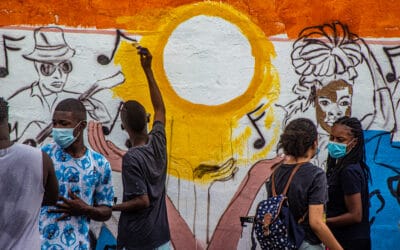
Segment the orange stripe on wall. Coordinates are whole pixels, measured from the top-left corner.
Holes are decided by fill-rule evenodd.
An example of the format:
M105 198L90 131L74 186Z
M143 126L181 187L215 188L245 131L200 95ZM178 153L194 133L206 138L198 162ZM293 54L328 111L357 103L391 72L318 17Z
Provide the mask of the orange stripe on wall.
M287 33L290 38L295 38L303 28L339 20L348 25L351 31L362 37L400 37L400 4L394 0L360 0L356 1L340 0L281 0L277 1L273 0L224 0L220 1L229 4L249 16L253 22L263 29L267 36L283 33ZM49 0L9 0L0 2L0 25L44 25L53 24L77 27L95 27L99 29L116 28L134 30L155 30L161 17L168 14L168 10L175 7L202 1L186 0L148 0L144 1L130 0L109 1L105 0L71 0L67 1ZM134 16L138 22L121 23L118 18L123 16Z

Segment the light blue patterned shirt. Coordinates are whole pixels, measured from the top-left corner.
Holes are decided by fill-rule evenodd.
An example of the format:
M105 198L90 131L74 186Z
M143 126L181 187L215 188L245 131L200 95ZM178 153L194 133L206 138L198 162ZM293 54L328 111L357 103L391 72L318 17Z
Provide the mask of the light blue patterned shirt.
M81 158L73 158L67 153L60 148L56 143L44 145L42 150L48 154L53 161L56 175L59 183L59 195L70 199L68 192L69 189L89 205L98 205L112 206L113 202L114 194L111 175L111 168L109 163L104 156L88 148L85 153ZM90 219L86 216L71 216L64 220L60 221L55 221L63 214L55 213L48 213L48 209L54 209L57 207L47 206L42 206L39 221L39 228L42 242L41 249L45 250L49 249L53 250L66 249L82 250L86 249L90 249L89 236L89 227Z

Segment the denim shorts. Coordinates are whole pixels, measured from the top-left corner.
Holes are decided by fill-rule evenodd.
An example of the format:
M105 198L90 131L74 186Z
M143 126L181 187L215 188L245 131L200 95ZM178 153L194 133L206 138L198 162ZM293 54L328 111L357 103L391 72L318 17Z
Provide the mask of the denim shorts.
M303 241L299 248L299 250L325 250L324 246L321 244L317 244L313 245L306 241Z
M157 250L171 250L171 242L169 241L164 244L154 249Z
M169 250L173 249L171 247L171 241L169 241L164 244L158 247L154 248L154 250ZM123 246L122 250L126 250L125 246L124 248Z

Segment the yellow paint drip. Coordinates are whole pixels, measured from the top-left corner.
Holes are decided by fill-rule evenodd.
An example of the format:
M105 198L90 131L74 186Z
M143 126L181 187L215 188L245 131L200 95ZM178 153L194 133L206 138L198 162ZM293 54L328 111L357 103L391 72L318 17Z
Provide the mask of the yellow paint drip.
M276 55L272 43L267 39L262 31L244 15L228 5L214 2L203 2L177 8L173 10L161 20L157 32L142 32L141 46L149 48L153 55L153 70L163 96L167 111L167 122L166 126L169 163L169 174L181 178L201 183L206 183L216 180L223 180L233 174L234 168L253 163L267 155L275 144L279 130L279 125L274 116L272 106L279 94L279 79L276 71L271 63L271 59ZM206 15L220 17L237 26L250 42L255 60L255 66L253 78L245 93L225 103L218 105L211 105L195 104L180 97L173 89L165 73L163 62L163 51L173 30L183 22L197 15ZM122 43L116 54L115 62L122 67L126 80L124 84L115 88L113 92L124 100L135 99L142 103L150 113L153 113L146 79L140 64L140 60L135 48L126 42ZM239 127L238 121L261 104L265 103L260 112L266 111L264 125L268 130L266 145L260 150L251 149L253 143L248 140L256 132L253 127L246 127L241 134L233 138L233 131Z

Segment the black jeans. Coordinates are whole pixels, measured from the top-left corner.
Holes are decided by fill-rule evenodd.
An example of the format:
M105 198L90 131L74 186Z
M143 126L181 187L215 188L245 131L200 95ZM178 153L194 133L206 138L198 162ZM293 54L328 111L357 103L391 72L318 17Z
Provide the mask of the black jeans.
M344 249L345 250L371 250L371 239L354 239L352 240L340 241L340 243Z

